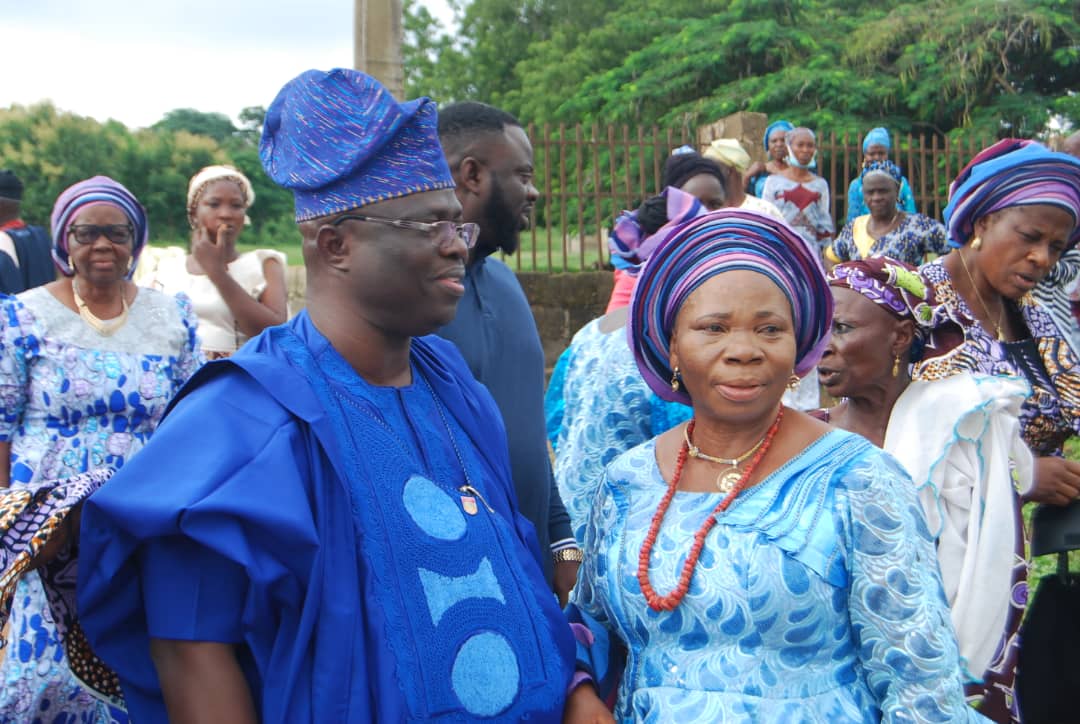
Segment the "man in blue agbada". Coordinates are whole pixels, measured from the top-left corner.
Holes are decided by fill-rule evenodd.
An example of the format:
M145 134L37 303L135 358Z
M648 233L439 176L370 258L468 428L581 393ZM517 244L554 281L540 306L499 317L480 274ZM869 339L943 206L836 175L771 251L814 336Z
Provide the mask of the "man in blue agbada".
M436 133L436 105L426 98L398 104L379 83L358 71L305 72L285 86L268 110L259 154L271 179L294 192L307 274L308 308L287 324L266 330L229 360L208 364L183 390L147 448L87 503L82 523L79 610L91 647L117 671L134 721L387 722L433 720L559 721L574 668L574 638L543 578L534 530L517 512L500 414L451 343L426 335L453 319L475 226L459 224L461 211Z

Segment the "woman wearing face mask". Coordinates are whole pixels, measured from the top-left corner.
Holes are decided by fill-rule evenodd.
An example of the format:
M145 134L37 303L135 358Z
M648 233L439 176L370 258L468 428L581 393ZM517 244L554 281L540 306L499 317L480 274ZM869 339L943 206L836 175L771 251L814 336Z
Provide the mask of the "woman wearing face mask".
M870 212L847 223L825 253L827 264L883 256L917 266L947 251L947 238L944 225L921 214L901 210L897 197L902 185L902 176L899 167L888 160L871 162L862 173L862 189Z
M763 198L764 185L769 175L781 173L788 167L787 160L788 153L786 142L786 134L795 128L788 120L779 120L770 124L766 129L763 139L763 146L767 155L767 163L755 162L745 171L745 179L746 191L756 197Z
M877 127L868 132L864 138L862 145L864 169L874 162L887 161L891 143L888 130L882 127ZM863 177L860 175L851 181L847 194L847 223L870 212L863 193ZM905 212L912 214L916 212L915 201L910 186L906 177L901 176L898 194L898 208Z
M809 128L799 127L787 133L788 167L782 171L769 177L765 183L762 198L774 204L793 228L807 241L814 244L821 250L829 245L836 230L831 215L828 183L812 171L816 158L816 141L813 132Z
M229 356L246 341L267 327L282 323L287 319L286 256L280 252L262 249L239 253L235 244L247 220L246 213L255 199L250 181L237 169L227 166L211 166L203 169L190 180L188 191L188 217L192 232L189 254L178 247L155 251L145 257L138 270L135 282L170 293L184 292L191 298L197 315L204 352L210 360Z
M1024 500L1063 506L1080 496L1080 463L1063 458L1063 442L1080 432L1080 370L1077 359L1048 313L1029 294L1065 252L1080 241L1077 217L1080 206L1080 161L1066 154L1056 153L1035 142L1007 138L980 152L950 186L950 201L944 212L951 252L919 269L944 311L943 321L960 326L962 334L942 335L936 354L915 365L914 379L937 380L968 372L1022 377L1033 390L1020 409L1021 434L1035 457L1035 484ZM1013 681L1021 637L1010 637L985 680L986 701L982 710L995 721L1019 721ZM1016 538L1012 631L1016 632L1027 596L1025 542L1019 533Z

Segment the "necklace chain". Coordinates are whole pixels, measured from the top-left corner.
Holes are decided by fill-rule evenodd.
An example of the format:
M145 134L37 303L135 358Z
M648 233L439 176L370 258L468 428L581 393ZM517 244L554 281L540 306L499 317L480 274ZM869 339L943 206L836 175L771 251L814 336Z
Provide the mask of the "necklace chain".
M73 298L81 318L102 336L110 336L116 333L127 322L129 311L129 307L123 288L121 292L121 301L122 311L115 319L105 320L98 317L91 312L78 290L77 278L72 276L72 288Z
M700 450L691 440L690 436L694 427L693 420L684 427L684 439L689 457L727 466L717 477L716 485L720 492L728 493L737 483L741 475L739 468L740 464L751 457L764 443L769 433L764 436L746 452L735 458L725 458L708 455Z
M1004 336L1002 332L1002 323L1005 310L1005 306L1003 301L999 313L997 321L994 320L987 305L981 295L970 271L967 265L963 254L958 249L957 251L960 261L977 299L984 313L994 326L996 337L998 341L1004 341Z
M642 591L650 608L656 611L671 611L678 607L689 590L693 574L707 535L716 523L718 514L726 510L734 500L748 485L751 476L767 452L780 426L784 410L782 405L774 421L757 452L736 485L730 490L708 516L694 536L694 543L681 571L676 589L663 597L657 594L649 578L649 568L651 553L664 518L673 498L680 480L685 463L689 455L689 444L684 444L681 448L671 482L654 515L648 532L639 553L637 578Z

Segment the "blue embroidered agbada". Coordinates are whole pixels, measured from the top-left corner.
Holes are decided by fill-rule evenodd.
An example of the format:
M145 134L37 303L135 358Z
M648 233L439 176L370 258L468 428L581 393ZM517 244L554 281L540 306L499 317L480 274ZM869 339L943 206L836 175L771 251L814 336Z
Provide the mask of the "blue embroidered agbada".
M431 337L412 341L413 384L400 388L373 386L362 380L303 313L286 325L268 329L229 360L208 364L184 390L149 445L85 506L82 527L78 609L94 650L118 672L135 722L167 721L147 643L150 637L235 643L262 722L468 721L477 720L559 722L574 663L574 637L543 580L533 528L516 512L502 425L496 407L450 343Z

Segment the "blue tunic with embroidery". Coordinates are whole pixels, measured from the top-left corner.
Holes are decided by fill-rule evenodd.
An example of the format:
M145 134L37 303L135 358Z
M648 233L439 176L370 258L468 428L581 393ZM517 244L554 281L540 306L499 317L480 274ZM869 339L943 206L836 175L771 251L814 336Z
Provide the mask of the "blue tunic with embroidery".
M654 440L627 452L608 466L586 531L586 555L570 610L597 634L593 647L580 646L581 663L605 686L617 673L602 644L614 641L627 651L616 710L618 721L669 722L680 721L827 723L984 721L963 699L958 651L930 537L909 478L894 460L857 435L833 430L760 483L741 494L721 516L705 541L687 596L673 612L656 612L649 608L637 580L638 557L653 516L667 487L656 464ZM721 499L719 494L676 492L651 554L650 580L660 594L673 590L697 529Z
M192 381L143 452L87 503L82 524L79 609L91 646L119 674L133 721L166 721L160 686L146 648L151 637L234 643L263 722L467 721L476 720L559 722L573 667L573 636L545 584L533 529L515 510L503 429L494 404L449 343L432 337L412 340L412 385L382 389L362 381L303 313L286 325L269 329L230 360L210 364Z

